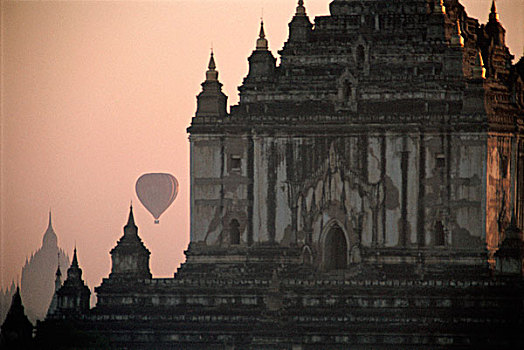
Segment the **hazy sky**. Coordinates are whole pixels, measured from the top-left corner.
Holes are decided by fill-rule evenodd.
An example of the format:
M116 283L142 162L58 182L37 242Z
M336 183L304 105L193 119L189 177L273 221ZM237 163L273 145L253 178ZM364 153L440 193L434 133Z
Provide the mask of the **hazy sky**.
M60 246L71 254L76 241L81 266L90 289L97 286L110 272L110 251L120 237L127 219L129 203L133 199L139 234L151 252L151 269L155 277L171 276L183 260L189 237L189 150L186 130L195 111L197 94L204 78L212 42L220 77L231 105L238 101L237 89L247 72L247 58L254 48L263 7L266 33L273 53L280 49L287 37L288 23L295 11L296 0L186 0L133 2L121 1L60 1L56 2L2 1L1 121L0 286L7 286L13 279L17 280L26 257L39 248L47 225L47 213L51 207ZM135 197L133 184L140 175L149 172L169 172L176 176L180 184L179 196L157 225ZM524 0L498 0L501 21L507 30L507 41L513 54L520 58L524 43ZM487 21L491 0L462 0L471 16ZM305 0L309 16L328 14L329 0Z

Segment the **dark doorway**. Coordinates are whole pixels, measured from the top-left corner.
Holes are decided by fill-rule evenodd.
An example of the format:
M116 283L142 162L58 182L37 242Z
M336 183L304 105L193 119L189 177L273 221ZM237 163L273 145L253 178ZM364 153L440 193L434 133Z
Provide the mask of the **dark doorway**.
M444 246L445 244L445 233L443 225L441 221L439 219L435 224L435 245L438 246Z
M348 247L345 235L341 228L337 225L334 225L327 234L325 241L325 266L327 270L341 269L345 269L347 266L347 253Z
M232 219L230 223L230 244L233 245L239 245L240 243L240 232L239 228L240 226L239 222L235 219Z

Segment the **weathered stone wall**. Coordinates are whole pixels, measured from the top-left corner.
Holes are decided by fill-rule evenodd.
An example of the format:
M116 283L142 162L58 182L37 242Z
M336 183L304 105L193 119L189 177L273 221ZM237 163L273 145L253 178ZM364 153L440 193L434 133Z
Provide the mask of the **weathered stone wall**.
M487 169L486 222L486 231L488 248L492 253L498 248L503 238L502 234L509 223L513 212L516 208L517 202L516 192L517 184L516 172L517 164L517 138L502 134L492 133L488 139L488 165Z
M250 224L248 217L251 211L248 196L251 180L248 176L248 155L249 141L241 136L224 137L208 135L193 135L191 141L191 242L203 242L216 245L231 245L230 233L232 221L237 220L240 237L240 244L247 244L249 240Z
M317 254L320 263L325 236L335 222L345 233L348 245L348 261L358 260L361 247L407 248L447 246L464 249L481 249L486 236L486 212L492 213L503 201L500 196L507 196L509 204L510 175L496 183L491 178L500 178L499 167L490 163L489 170L498 174L486 174L487 164L503 158L486 153L493 141L481 132L412 132L405 131L369 132L349 134L318 134L307 136L274 135L262 133L254 134L230 134L219 137L198 134L191 137L192 219L191 242L220 246L231 246L231 221L237 220L242 244L275 242L284 245L307 245ZM498 197L485 199L488 187ZM497 202L491 206L490 200Z

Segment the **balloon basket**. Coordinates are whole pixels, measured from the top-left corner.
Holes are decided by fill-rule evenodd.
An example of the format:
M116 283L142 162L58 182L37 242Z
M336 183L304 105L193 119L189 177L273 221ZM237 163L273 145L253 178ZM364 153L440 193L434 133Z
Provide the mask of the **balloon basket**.
M154 224L159 224L159 220L154 220Z

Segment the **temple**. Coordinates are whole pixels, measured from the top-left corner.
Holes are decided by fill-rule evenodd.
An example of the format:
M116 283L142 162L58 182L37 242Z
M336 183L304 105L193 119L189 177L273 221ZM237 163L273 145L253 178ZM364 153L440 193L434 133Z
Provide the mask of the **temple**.
M515 63L505 43L505 32L493 1L488 24L469 17L458 0L335 0L330 3L330 14L310 20L304 2L300 0L289 25L289 36L280 52L280 64L269 49L263 23L249 59L249 70L240 88L240 102L228 110L213 52L197 103L197 110L190 127L191 218L190 241L185 261L172 278L152 278L149 268L149 252L138 235L131 208L123 236L111 252L112 272L96 290L98 303L92 309L60 302L66 294L58 289L58 308L38 327L37 338L46 339L65 322L90 340L82 343L88 348L103 343L119 348L226 349L515 349L524 347L523 223L524 219L524 57Z

